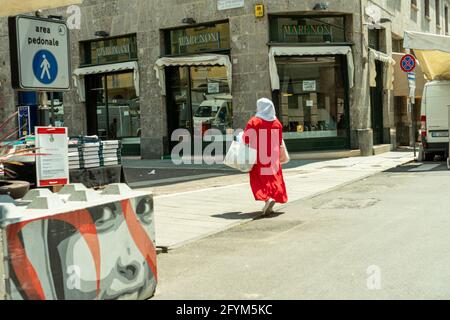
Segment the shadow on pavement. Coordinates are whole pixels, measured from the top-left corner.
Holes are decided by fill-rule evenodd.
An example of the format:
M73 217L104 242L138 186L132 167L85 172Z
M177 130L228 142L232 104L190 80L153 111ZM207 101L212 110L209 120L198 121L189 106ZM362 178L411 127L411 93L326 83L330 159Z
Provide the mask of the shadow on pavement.
M285 214L285 212L274 212L274 213L267 215L261 215L255 218L254 220L259 220L270 219L274 219L279 217Z
M412 162L405 165L401 166L385 171L385 172L390 173L418 173L435 172L439 172L450 171L447 166L447 162L436 161L432 161L434 162Z
M257 217L261 214L261 212L245 213L245 214L241 212L230 212L228 213L213 215L212 217L225 219L230 220L240 220L253 219Z

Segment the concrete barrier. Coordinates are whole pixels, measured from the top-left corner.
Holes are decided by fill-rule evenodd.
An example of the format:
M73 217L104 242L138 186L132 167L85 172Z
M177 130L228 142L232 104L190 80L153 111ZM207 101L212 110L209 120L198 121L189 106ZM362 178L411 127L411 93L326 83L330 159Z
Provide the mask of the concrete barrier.
M157 271L153 203L153 196L149 193L132 191L126 184L109 185L103 192L87 189L82 185L68 185L57 194L42 190L31 190L20 202L4 196L0 200L0 225L2 236L0 242L0 291L0 299L15 300L100 300L131 299L144 300L153 296L157 283Z

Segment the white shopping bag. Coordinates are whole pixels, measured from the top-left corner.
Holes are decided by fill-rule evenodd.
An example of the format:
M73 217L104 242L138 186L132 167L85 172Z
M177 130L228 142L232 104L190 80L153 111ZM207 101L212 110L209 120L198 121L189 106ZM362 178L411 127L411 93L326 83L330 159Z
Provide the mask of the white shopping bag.
M283 139L282 145L280 147L280 161L282 165L287 164L289 163L291 159L289 154L284 140Z
M225 158L224 163L225 165L238 170L242 172L250 172L257 161L257 151L249 147L248 145L234 141L231 146Z

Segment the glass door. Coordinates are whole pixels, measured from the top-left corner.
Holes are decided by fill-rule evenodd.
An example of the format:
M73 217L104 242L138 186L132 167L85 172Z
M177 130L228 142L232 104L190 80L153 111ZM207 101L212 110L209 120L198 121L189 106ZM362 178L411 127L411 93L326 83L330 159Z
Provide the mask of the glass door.
M92 76L86 77L86 86L87 90L86 94L87 114L88 135L98 135L102 139L108 139L108 109L106 108L107 102L107 93L105 81L105 76L101 75L94 75Z
M141 131L140 124L140 113L139 100L135 93L133 72L127 72L125 73L115 73L106 75L106 79L108 115L109 139L113 140L138 137Z
M86 77L86 98L88 118L88 135L97 135L103 140L123 140L137 138L141 136L140 115L140 108L139 99L136 95L134 84L133 72L125 72L123 73L115 73L95 75Z
M376 61L376 68L377 72L376 83L376 87L370 88L371 92L371 115L372 127L373 131L374 145L378 145L383 143L383 96L383 76L384 78L383 69L383 65L381 61Z
M168 79L168 93L167 97L168 101L169 127L171 133L177 129L186 129L192 133L193 128L191 103L190 94L189 67L172 67L167 69Z

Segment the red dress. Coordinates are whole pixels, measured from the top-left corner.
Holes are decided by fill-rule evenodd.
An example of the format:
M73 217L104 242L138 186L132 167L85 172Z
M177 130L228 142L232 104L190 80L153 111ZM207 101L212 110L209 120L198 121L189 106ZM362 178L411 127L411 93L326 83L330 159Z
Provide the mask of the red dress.
M254 149L258 150L258 160L250 173L250 182L253 193L256 200L265 202L272 199L279 203L283 204L288 202L288 197L282 171L280 160L280 147L282 143L282 132L283 128L281 123L277 120L270 122L253 116L247 125L244 135L244 142Z

